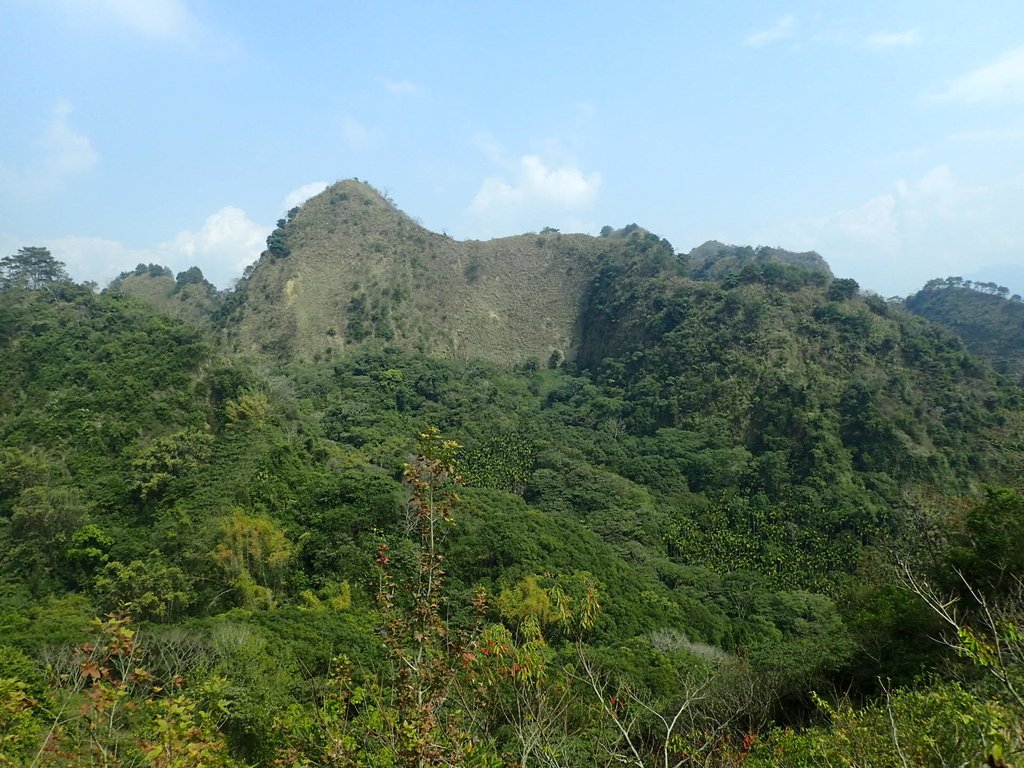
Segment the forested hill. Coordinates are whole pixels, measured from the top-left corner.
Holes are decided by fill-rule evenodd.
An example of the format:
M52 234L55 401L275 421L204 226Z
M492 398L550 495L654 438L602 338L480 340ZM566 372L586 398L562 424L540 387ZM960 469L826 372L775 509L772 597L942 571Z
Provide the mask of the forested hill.
M289 213L268 240L268 249L228 298L220 322L234 350L282 359L309 361L331 358L348 347L372 340L441 357L484 360L506 364L521 363L532 357L545 360L553 353L566 359L574 356L578 306L598 263L613 259L630 244L628 238L561 234L555 230L488 241L460 241L426 230L365 183L344 180Z
M316 353L301 346L310 286L288 260L315 251L318 233L302 229L304 208L287 221L241 289L224 302L195 274L142 267L102 294L74 284L42 247L0 261L0 706L4 757L15 765L174 764L289 766L555 765L658 764L677 750L702 765L933 764L980 764L1021 747L1024 615L1016 591L1024 574L1024 500L1016 489L1021 465L1021 392L939 327L821 270L742 253L722 278L700 275L663 240L635 226L586 239L549 232L527 237L535 268L568 243L589 271L568 325L551 324L533 338L546 344L556 326L574 337L566 349L546 346L514 366L426 344L449 310L401 299L428 312L416 344L399 334L399 314L343 309L345 322L372 332ZM309 205L369 210L343 226L372 232L419 231L378 197L343 183ZM356 255L381 292L419 267L375 253ZM446 271L471 249L423 234ZM296 330L276 356L263 308ZM936 595L959 594L954 616L936 615ZM551 286L578 279L562 264ZM177 319L152 308L187 304ZM480 282L503 261L480 261ZM328 252L314 274L327 280Z
M725 279L731 273L737 273L748 265L764 266L770 264L780 264L798 267L810 271L820 272L831 278L833 274L825 260L815 252L792 252L777 248L727 245L716 241L709 241L689 251L687 255L688 274L699 279Z
M996 370L1019 377L1024 375L1024 303L1018 295L1011 296L1006 288L990 283L974 283L958 277L932 280L920 291L906 299L906 305L909 310L946 328L963 340L972 353L987 360Z

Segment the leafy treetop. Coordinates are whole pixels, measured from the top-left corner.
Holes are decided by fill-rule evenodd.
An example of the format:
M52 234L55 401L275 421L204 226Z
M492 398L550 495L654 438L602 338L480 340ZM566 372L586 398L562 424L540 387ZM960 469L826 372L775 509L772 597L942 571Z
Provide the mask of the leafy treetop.
M16 254L5 257L0 261L0 287L4 290L15 287L38 289L49 283L70 280L64 263L53 258L49 250L44 247L22 247Z

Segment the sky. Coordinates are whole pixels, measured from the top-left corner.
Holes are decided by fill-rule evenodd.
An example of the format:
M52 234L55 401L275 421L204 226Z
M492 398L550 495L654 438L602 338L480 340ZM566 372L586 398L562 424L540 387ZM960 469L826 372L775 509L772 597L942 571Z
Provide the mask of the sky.
M104 283L138 263L157 262L179 271L196 264L220 287L228 287L259 255L278 217L331 182L354 177L368 181L424 226L457 238L485 239L554 227L595 234L605 225L640 224L685 252L707 240L819 251L837 273L885 296L908 295L932 278L955 275L998 282L1024 294L1024 4L1020 0L834 3L821 1L517 2L290 0L0 0L0 256L30 245L47 246L77 279Z

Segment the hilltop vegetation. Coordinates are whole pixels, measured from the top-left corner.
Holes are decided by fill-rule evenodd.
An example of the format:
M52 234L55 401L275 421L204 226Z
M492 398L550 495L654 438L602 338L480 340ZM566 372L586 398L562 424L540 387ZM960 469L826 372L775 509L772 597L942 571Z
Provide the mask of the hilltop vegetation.
M1022 612L1021 392L940 328L823 270L764 251L728 249L728 270L718 275L635 225L594 238L550 232L482 244L460 243L424 231L364 185L345 182L287 216L236 292L217 295L197 274L141 265L102 294L69 282L59 263L35 251L5 260L0 308L0 709L0 755L12 765L606 765L759 765L992 763L1021 749ZM478 329L481 313L493 310L504 322ZM521 315L551 301L550 314Z
M1024 303L1018 295L1010 296L1007 288L990 283L973 283L957 277L929 281L922 290L907 298L906 305L910 311L943 326L960 338L972 353L987 360L997 371L1019 377L1024 374Z

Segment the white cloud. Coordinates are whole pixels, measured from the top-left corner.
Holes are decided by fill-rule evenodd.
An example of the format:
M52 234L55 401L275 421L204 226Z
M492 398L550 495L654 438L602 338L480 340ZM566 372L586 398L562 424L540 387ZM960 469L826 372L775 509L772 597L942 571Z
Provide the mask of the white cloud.
M189 39L198 29L198 23L184 3L177 0L102 0L97 6L105 9L112 18L129 28L145 36L158 39L173 40Z
M190 265L197 264L206 272L219 277L239 274L247 265L256 260L265 247L265 241L271 230L252 221L241 208L227 206L209 216L198 231L182 230L172 240L159 246L158 250L177 263Z
M590 207L596 199L601 183L601 175L596 172L587 173L572 164L551 168L537 155L523 155L512 170L514 178L510 181L496 176L486 177L467 210L476 222L474 230L486 235L501 233L506 234L518 227L536 227L552 225L580 227L577 215Z
M52 108L49 119L44 123L40 132L32 143L33 151L29 151L29 159L19 166L5 166L0 163L0 182L5 192L27 197L36 197L46 195L62 185L71 177L88 172L99 162L99 156L88 136L75 130L70 121L73 106L67 100L61 99Z
M989 191L981 187L971 187L957 182L948 166L938 166L919 179L911 181L901 180L896 182L892 191L874 198L855 208L838 212L823 222L825 228L871 242L880 247L891 248L910 238L931 234L945 228L968 224L975 216L975 206Z
M422 92L422 87L418 84L408 80L394 80L381 76L377 79L383 87L392 94L401 95L414 95Z
M958 132L950 135L948 139L953 142L966 143L974 143L1015 142L1024 141L1024 124L996 128L978 129Z
M778 41L792 37L796 34L796 18L792 15L786 15L778 20L772 27L751 34L744 38L743 45L750 47L759 48Z
M325 181L315 181L310 183L303 185L290 192L283 200L283 210L288 211L297 206L300 206L312 197L320 193L329 186L329 182Z
M987 264L996 264L1016 260L1024 249L1024 223L1018 213L1024 205L1024 186L1010 178L985 186L972 185L957 178L948 166L937 166L918 179L896 181L890 189L860 204L824 217L796 222L785 231L771 233L770 241L785 242L791 247L816 250L824 255L837 275L855 277L866 287L889 294L914 292L930 278L970 273Z
M357 148L363 146L369 141L370 135L369 131L361 124L352 117L346 115L341 118L340 125L342 134L346 142L353 148Z
M61 99L54 107L49 121L43 134L37 143L43 152L42 163L42 172L52 182L58 182L68 176L88 171L97 163L99 156L92 146L88 136L76 132L71 126L68 119L73 109L69 101Z
M902 32L877 32L870 35L864 40L865 46L872 49L881 50L900 48L907 48L919 45L923 41L920 34L916 29L912 29Z
M496 177L487 177L471 205L471 210L483 212L500 207L521 207L538 203L569 210L585 207L593 202L601 182L601 175L595 172L587 174L572 165L554 169L548 168L538 156L526 155L521 158L521 172L517 183L510 184Z
M961 103L966 104L1014 102L1024 101L1024 46L1008 52L992 63L964 74L950 81L943 90L931 97L932 101Z
M176 42L193 42L203 33L202 27L183 0L49 0L49 4L70 21L93 26L104 24L113 24L145 38Z
M70 275L79 281L92 280L103 286L123 271L130 270L140 263L152 263L161 261L159 255L151 250L129 248L117 241L96 237L69 236L48 240L46 245L57 259L66 263Z
M241 208L227 206L208 216L198 231L182 230L172 239L153 247L131 248L118 241L97 237L70 236L54 238L33 238L32 242L40 242L50 248L55 257L66 263L70 274L77 280L93 280L103 286L123 271L130 271L139 263L156 263L178 272L197 265L210 281L223 289L248 266L255 261L265 248L265 241L272 228L254 223Z

